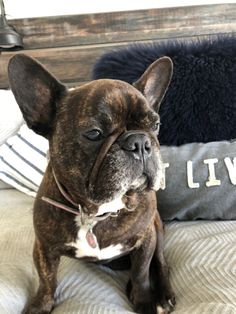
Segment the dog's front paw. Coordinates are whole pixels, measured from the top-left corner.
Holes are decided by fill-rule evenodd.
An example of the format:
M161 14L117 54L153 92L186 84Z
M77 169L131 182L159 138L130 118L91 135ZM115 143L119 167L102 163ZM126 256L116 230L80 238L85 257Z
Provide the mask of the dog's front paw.
M51 313L52 308L49 310L42 308L35 307L30 305L24 312L23 310L23 314L47 314Z
M30 306L24 311L23 310L23 314L48 314L52 311L49 311L42 309L37 308Z
M47 314L51 313L51 311L49 312L42 309L38 309L31 307L27 308L23 313L24 314Z
M47 314L51 313L51 312L53 308L53 301L49 300L51 301L48 300L48 302L40 302L35 298L27 307L23 312L23 314Z
M157 314L156 307L156 303L154 299L152 301L151 294L151 290L149 289L140 293L140 290L138 289L135 290L132 285L131 280L130 280L127 285L127 289L126 289L128 297L134 306L134 309L136 313L141 314Z
M141 314L157 314L155 303L149 302L145 302L141 303L142 302L135 304L135 312Z
M176 302L175 299L174 295L173 294L170 296L171 295L167 296L163 295L160 299L159 297L158 303L157 301L156 312L158 314L168 314L172 312L174 310Z
M157 296L155 292L150 290L150 294L146 295L146 299L143 294L142 296L137 296L135 292L134 294L134 292L131 281L129 281L127 285L127 287L126 291L128 296L130 300L133 304L136 312L140 314L167 314L171 313L174 309L176 304L175 297L171 289L163 289Z
M171 313L174 309L174 301L170 300L164 304L157 304L154 302L137 303L135 306L135 312L139 313L140 314L167 314Z

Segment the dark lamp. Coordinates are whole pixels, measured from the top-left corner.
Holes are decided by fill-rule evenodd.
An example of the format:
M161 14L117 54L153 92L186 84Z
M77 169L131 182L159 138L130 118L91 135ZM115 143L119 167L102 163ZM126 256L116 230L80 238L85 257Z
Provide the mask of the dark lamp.
M8 25L6 17L4 5L3 0L0 0L0 7L1 11L0 20L0 51L9 50L16 50L23 49L23 42L21 36L17 33L13 27Z

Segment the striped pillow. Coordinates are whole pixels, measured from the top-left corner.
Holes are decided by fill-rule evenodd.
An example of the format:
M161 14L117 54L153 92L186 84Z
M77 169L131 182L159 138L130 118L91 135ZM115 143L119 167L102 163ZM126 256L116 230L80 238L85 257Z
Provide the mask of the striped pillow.
M0 146L0 179L5 182L11 185L17 189L34 197L35 196L47 165L47 158L46 158L48 147L48 141L44 138L36 134L25 125L23 125L20 129L17 134L9 138L4 144Z

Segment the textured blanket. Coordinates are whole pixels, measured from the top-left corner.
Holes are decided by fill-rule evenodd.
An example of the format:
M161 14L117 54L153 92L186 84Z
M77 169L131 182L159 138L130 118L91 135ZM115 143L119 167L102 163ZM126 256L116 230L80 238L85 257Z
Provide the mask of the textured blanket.
M165 253L170 269L171 282L176 295L177 305L175 313L184 314L200 314L205 313L236 314L236 221L214 222L199 221L197 222L173 222L166 225L165 244ZM21 313L28 299L34 292L37 286L37 276L31 257L34 238L32 223L32 205L33 199L12 189L0 191L0 314L16 314ZM116 272L104 267L67 258L62 258L58 278L58 287L56 293L56 306L52 313L58 314L62 313L107 314L133 313L132 307L125 294L125 287L128 279L129 271Z

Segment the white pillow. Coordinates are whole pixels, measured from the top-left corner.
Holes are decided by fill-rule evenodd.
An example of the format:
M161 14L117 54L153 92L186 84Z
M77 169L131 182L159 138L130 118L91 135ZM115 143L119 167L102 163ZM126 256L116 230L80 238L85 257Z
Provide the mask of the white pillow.
M7 139L8 138L13 135L18 131L24 120L23 119L22 114L16 102L12 92L9 90L0 90L0 145L4 143Z
M47 165L47 158L46 158L48 147L48 141L43 137L36 134L24 124L20 129L17 134L9 138L4 144L0 146L0 179L5 182L11 185L17 189L32 196L35 196Z

